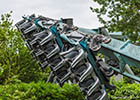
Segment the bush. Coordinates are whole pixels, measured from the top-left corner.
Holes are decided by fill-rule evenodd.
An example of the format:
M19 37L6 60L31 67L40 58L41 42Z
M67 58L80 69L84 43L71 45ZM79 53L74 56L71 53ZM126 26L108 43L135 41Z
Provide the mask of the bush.
M116 90L112 90L109 94L110 100L140 100L140 84L132 83L134 84L127 83L123 80L119 81L115 81L113 78L111 81L112 85L113 83L116 87Z
M75 85L71 84L65 84L62 88L55 84L51 84L51 83L46 84L45 82L41 81L37 83L35 83L33 82L29 84L26 83L12 84L0 86L0 100L84 100L84 98L81 93L79 88Z

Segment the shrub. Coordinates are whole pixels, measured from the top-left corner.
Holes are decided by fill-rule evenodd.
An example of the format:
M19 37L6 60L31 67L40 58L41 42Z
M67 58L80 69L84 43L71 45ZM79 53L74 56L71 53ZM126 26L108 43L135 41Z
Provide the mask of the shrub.
M123 80L119 81L115 81L113 78L111 81L112 85L113 83L116 87L116 90L112 90L109 94L110 100L140 100L140 84L132 83L134 84L127 83Z
M55 84L51 84L51 83L46 84L45 82L41 81L40 82L34 83L34 82L27 84L28 83L12 84L0 86L1 90L0 88L0 100L84 100L84 98L81 93L79 88L75 85L71 84L65 84L62 88Z

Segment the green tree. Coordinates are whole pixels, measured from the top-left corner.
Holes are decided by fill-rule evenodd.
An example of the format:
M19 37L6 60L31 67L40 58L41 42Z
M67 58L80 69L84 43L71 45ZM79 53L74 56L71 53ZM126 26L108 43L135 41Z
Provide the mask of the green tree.
M128 36L132 41L133 42L137 41L136 40L140 41L140 37L138 36L138 32L140 32L140 0L92 0L95 2L99 4L100 6L100 8L97 8L91 7L91 10L96 13L97 13L97 17L98 17L100 22L103 23L106 28L108 28L109 31L114 32L114 31L119 32L123 32L123 34ZM105 18L108 17L107 19Z
M11 19L11 13L13 12L11 12L8 14L1 15L0 26L0 84L6 84L14 80L14 81L17 79L22 81L25 82L37 81L43 79L47 76L45 73L41 72L40 68L36 62L31 56L30 53L26 47L23 40L22 39L19 32L17 30L13 25L13 21Z

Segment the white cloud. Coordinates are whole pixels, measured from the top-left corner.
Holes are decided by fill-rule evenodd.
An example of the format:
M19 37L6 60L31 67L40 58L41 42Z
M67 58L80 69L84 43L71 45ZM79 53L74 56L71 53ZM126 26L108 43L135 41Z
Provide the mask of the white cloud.
M101 25L98 20L96 16L96 14L92 13L92 12L89 7L91 6L98 7L98 5L91 0L2 0L0 6L0 14L6 13L12 10L13 12L13 16L14 22L16 22L21 19L22 14L23 15L26 15L34 13L38 15L39 14L45 16L59 19L60 18L73 18L74 20L74 25L82 27L91 28L96 28L101 26Z

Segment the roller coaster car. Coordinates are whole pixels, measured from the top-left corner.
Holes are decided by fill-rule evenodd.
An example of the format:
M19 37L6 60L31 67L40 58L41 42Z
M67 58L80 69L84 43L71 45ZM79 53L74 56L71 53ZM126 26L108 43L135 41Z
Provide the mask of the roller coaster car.
M22 37L26 43L26 44L32 55L37 61L43 70L47 66L51 67L51 71L48 82L52 82L57 83L61 86L68 81L78 84L81 90L84 94L86 100L107 100L107 93L105 89L115 89L115 87L109 84L109 78L113 75L117 73L121 73L123 75L127 76L136 80L140 82L140 78L137 77L124 72L125 64L131 65L132 66L139 67L140 62L139 47L132 44L128 41L125 42L110 38L109 34L102 28L96 29L88 29L80 28L73 26L72 19L66 19L56 20L44 17L43 16L35 17L35 15L25 17L25 15L22 20L16 24L17 28L21 33ZM95 55L98 53L102 53L105 57L105 61Z
M57 80L59 80L60 84L64 84L64 82L68 81L70 78L71 72L70 67L71 69L71 61L73 61L79 53L79 51L77 50L75 50L73 48L69 49L69 50L65 52L61 52L59 57L55 58L54 62L55 61L56 62L56 60L60 61L60 62L56 64L57 63L50 63L52 66L56 66L52 68L52 69L57 77Z

